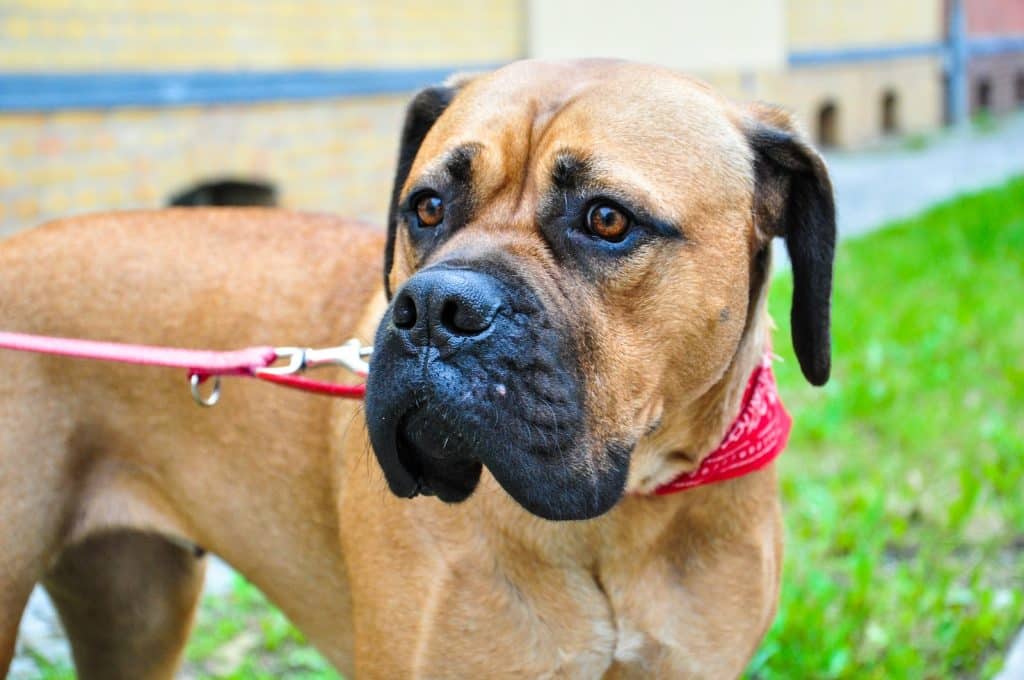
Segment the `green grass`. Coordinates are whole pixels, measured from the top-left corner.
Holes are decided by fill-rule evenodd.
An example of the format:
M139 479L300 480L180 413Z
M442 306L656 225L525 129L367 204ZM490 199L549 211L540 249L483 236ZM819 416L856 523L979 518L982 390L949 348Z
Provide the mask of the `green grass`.
M917 132L906 135L902 140L902 148L908 151L921 151L929 147L933 141L933 137L928 134L920 132Z
M789 274L777 276L769 303L779 326L775 346L785 362L775 365L782 391L795 420L793 439L779 466L787 537L782 599L776 623L749 668L750 678L990 678L998 669L1016 628L1024 622L1024 283L1024 179L1006 186L946 203L921 216L840 246L836 269L833 378L823 390L804 384L788 341ZM251 585L239 579L230 595L206 599L186 655L191 678L338 678L297 632ZM54 668L52 679L68 677L63 669Z
M871 678L990 677L997 671L1016 627L1024 622L1024 203L1024 180L944 204L914 219L841 246L837 261L833 319L834 356L832 381L821 391L805 385L787 341L790 276L777 277L769 304L780 325L776 345L786 362L777 368L781 389L796 419L792 444L780 463L787 540L782 601L776 623L749 669L754 678L841 677Z
M41 654L33 650L28 650L28 654L35 666L36 671L40 680L75 680L76 676L75 672L71 666L61 662L55 662L47 658Z
M339 676L277 609L273 607L255 587L237 575L231 592L224 596L206 597L186 652L186 668L193 677L206 678L273 680L279 678L301 678L305 680L340 680Z
M971 122L973 128L981 134L988 134L997 131L999 127L999 120L987 109L981 109L972 117Z

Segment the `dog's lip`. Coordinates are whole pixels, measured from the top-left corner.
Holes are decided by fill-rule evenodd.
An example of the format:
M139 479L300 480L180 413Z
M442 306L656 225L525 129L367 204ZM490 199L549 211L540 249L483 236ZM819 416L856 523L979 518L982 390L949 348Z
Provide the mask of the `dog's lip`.
M457 455L447 455L440 458L424 448L410 433L415 430L411 421L416 417L422 415L416 407L412 407L399 418L393 436L396 458L406 478L412 482L411 491L407 495L412 498L417 495L436 496L441 500L450 503L460 502L472 494L478 483L483 464L478 461Z
M414 487L409 496L410 498L418 495L431 496L435 495L429 484L424 479L422 466L420 462L423 453L408 434L409 422L414 410L410 409L399 419L395 433L395 444L396 456L400 465L415 483Z
M398 440L399 431L395 424L401 421L401 417L394 413L379 415L380 422L378 426L371 429L373 445L381 459L385 478L388 486L394 495L403 498L413 498L420 493L420 484L413 472L408 469L408 462L416 460L401 448ZM390 462L384 464L385 460Z

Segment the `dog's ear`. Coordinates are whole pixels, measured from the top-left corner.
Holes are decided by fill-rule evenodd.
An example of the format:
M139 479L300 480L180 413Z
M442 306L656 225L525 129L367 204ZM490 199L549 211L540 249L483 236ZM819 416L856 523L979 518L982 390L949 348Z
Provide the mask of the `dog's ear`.
M397 215L398 199L420 147L429 131L447 108L459 90L474 78L476 74L458 74L449 78L444 84L425 88L415 95L408 106L401 135L395 176L389 208L387 223L387 236L384 265L384 284L387 297L390 301L391 293L389 279L393 263L397 223Z
M834 199L831 182L823 159L808 143L789 114L772 107L757 105L746 132L754 155L755 184L754 213L759 231L766 237L779 236L784 238L792 266L794 288L791 311L791 327L794 349L804 375L812 385L823 385L829 378L831 361L830 318L834 249L836 236Z

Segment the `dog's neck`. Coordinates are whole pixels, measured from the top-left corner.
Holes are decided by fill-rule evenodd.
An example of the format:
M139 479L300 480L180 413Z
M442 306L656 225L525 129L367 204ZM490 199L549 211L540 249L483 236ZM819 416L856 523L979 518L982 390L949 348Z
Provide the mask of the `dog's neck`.
M646 495L682 475L696 470L704 460L720 443L741 409L744 392L752 373L761 362L771 342L770 335L773 325L766 309L766 286L761 282L753 291L746 327L731 361L721 376L706 392L687 403L666 405L665 425L651 433L639 442L634 450L626 492L630 495Z

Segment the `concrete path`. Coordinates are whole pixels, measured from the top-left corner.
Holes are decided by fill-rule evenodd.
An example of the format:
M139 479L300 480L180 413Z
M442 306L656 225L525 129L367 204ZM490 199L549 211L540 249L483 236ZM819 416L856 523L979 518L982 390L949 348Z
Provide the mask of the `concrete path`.
M835 152L826 155L836 194L840 237L849 237L868 232L896 219L908 217L938 202L953 196L1001 183L1013 175L1024 173L1024 114L996 122L996 129L988 132L967 129L937 133L926 141L925 148L914 151L906 149L907 142L895 142L893 147L865 152Z
M995 678L995 680L1024 680L1024 629L1018 635L1012 646L1009 654L1002 670Z
M909 150L906 142L894 142L892 146L864 152L836 152L826 154L836 192L840 236L844 238L866 233L893 220L910 216L941 200L1003 182L1011 176L1024 173L1024 114L998 122L994 130L985 132L969 129L938 133L928 139L922 149ZM37 587L21 624L17 658L10 676L13 680L25 680L39 676L29 650L53 661L67 661L71 656L45 592ZM207 593L223 593L231 586L232 572L224 563L212 557L208 574ZM1021 634L1001 676L1002 680L1024 680L1024 638Z

